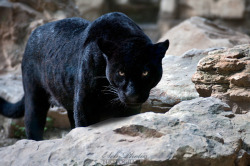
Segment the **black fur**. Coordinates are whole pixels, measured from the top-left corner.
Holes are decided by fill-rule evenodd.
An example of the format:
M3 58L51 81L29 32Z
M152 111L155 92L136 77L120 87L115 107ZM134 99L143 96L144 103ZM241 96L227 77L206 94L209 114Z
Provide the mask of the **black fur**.
M140 112L141 105L148 98L150 90L160 81L162 74L162 68L161 61L169 45L168 39L167 41L153 45L151 41L135 23L125 15L121 13L109 13L92 22L79 18L71 18L49 23L39 27L32 32L26 47L22 63L22 71L25 96L25 117L26 133L29 139L40 140L42 139L47 112L50 105L49 101L51 97L67 109L71 127L87 126L98 122L102 119L112 116L126 116L136 114ZM1 115L18 116L11 110L15 110L21 113L20 100L19 104L14 104L15 108L11 109L7 113L9 103L0 100Z
M12 118L19 118L24 116L24 96L21 100L14 104L7 101L1 98L0 99L0 114L1 114L7 117Z

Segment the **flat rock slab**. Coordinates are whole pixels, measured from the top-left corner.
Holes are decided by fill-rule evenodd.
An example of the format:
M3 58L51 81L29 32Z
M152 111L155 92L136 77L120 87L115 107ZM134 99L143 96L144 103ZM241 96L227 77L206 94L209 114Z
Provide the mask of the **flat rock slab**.
M140 165L189 166L236 166L247 166L250 162L250 113L243 115L235 115L230 111L226 111L230 107L218 99L210 97L208 98L197 98L189 101L185 101L175 106L168 112L164 114L149 112L125 118L113 119L85 128L77 128L61 139L42 141L22 140L13 145L8 147L0 148L0 165L17 166L50 165L54 166L63 165L122 165L136 164Z

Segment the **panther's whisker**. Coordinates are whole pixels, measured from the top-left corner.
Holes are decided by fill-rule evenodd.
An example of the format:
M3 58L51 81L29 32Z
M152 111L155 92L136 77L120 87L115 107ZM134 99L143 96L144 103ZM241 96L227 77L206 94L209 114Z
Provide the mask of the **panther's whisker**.
M93 78L96 79L103 78L103 79L108 77L104 76L97 76Z
M111 94L112 93L117 94L117 91L109 90L103 90L104 93L110 93Z
M119 104L120 102L120 101L119 97L117 97L115 98L111 100L110 99L111 104Z

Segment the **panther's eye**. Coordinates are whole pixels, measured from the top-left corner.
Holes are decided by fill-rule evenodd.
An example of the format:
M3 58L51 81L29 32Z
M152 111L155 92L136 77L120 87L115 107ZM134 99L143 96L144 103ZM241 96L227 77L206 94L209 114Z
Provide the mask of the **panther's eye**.
M142 74L142 76L147 76L148 75L148 71L144 71Z
M122 71L120 71L118 72L120 76L125 76L125 73Z

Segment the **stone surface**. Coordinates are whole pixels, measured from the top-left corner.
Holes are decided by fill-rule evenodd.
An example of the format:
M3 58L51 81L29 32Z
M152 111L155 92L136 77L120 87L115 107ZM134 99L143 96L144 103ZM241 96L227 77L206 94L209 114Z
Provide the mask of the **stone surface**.
M221 48L212 48L204 50L193 49L188 51L181 56L166 55L163 60L163 75L161 80L157 86L151 90L149 98L145 104L143 104L143 108L142 112L150 111L157 112L165 112L175 105L182 101L187 100L193 99L199 97L199 95L196 90L194 84L191 80L192 76L196 71L199 60L207 56L209 51L223 49Z
M211 96L217 97L221 99L230 105L234 113L242 113L250 111L250 49L250 44L245 45L241 45L231 48L226 48L218 51L210 51L208 56L200 60L197 68L197 72L193 75L192 80L195 84L197 91L200 95L204 97Z
M168 31L159 41L164 41L169 38L170 44L169 49L167 52L168 55L174 55L179 56L183 54L187 51L194 48L199 49L204 49L218 47L232 47L236 45L250 43L250 37L241 33L232 30L214 23L206 19L199 17L193 17L183 22L177 26Z
M44 165L113 165L136 164L141 165L196 166L207 166L211 165L216 166L246 166L250 164L250 114L242 115L235 115L230 111L226 112L230 107L218 99L210 97L211 98L199 98L192 100L182 102L174 107L168 112L164 114L150 113L145 113L125 118L112 119L89 127L81 128L76 128L63 138L38 142L29 140L22 140L13 145L8 147L0 148L0 165L20 166L39 165L41 162Z

